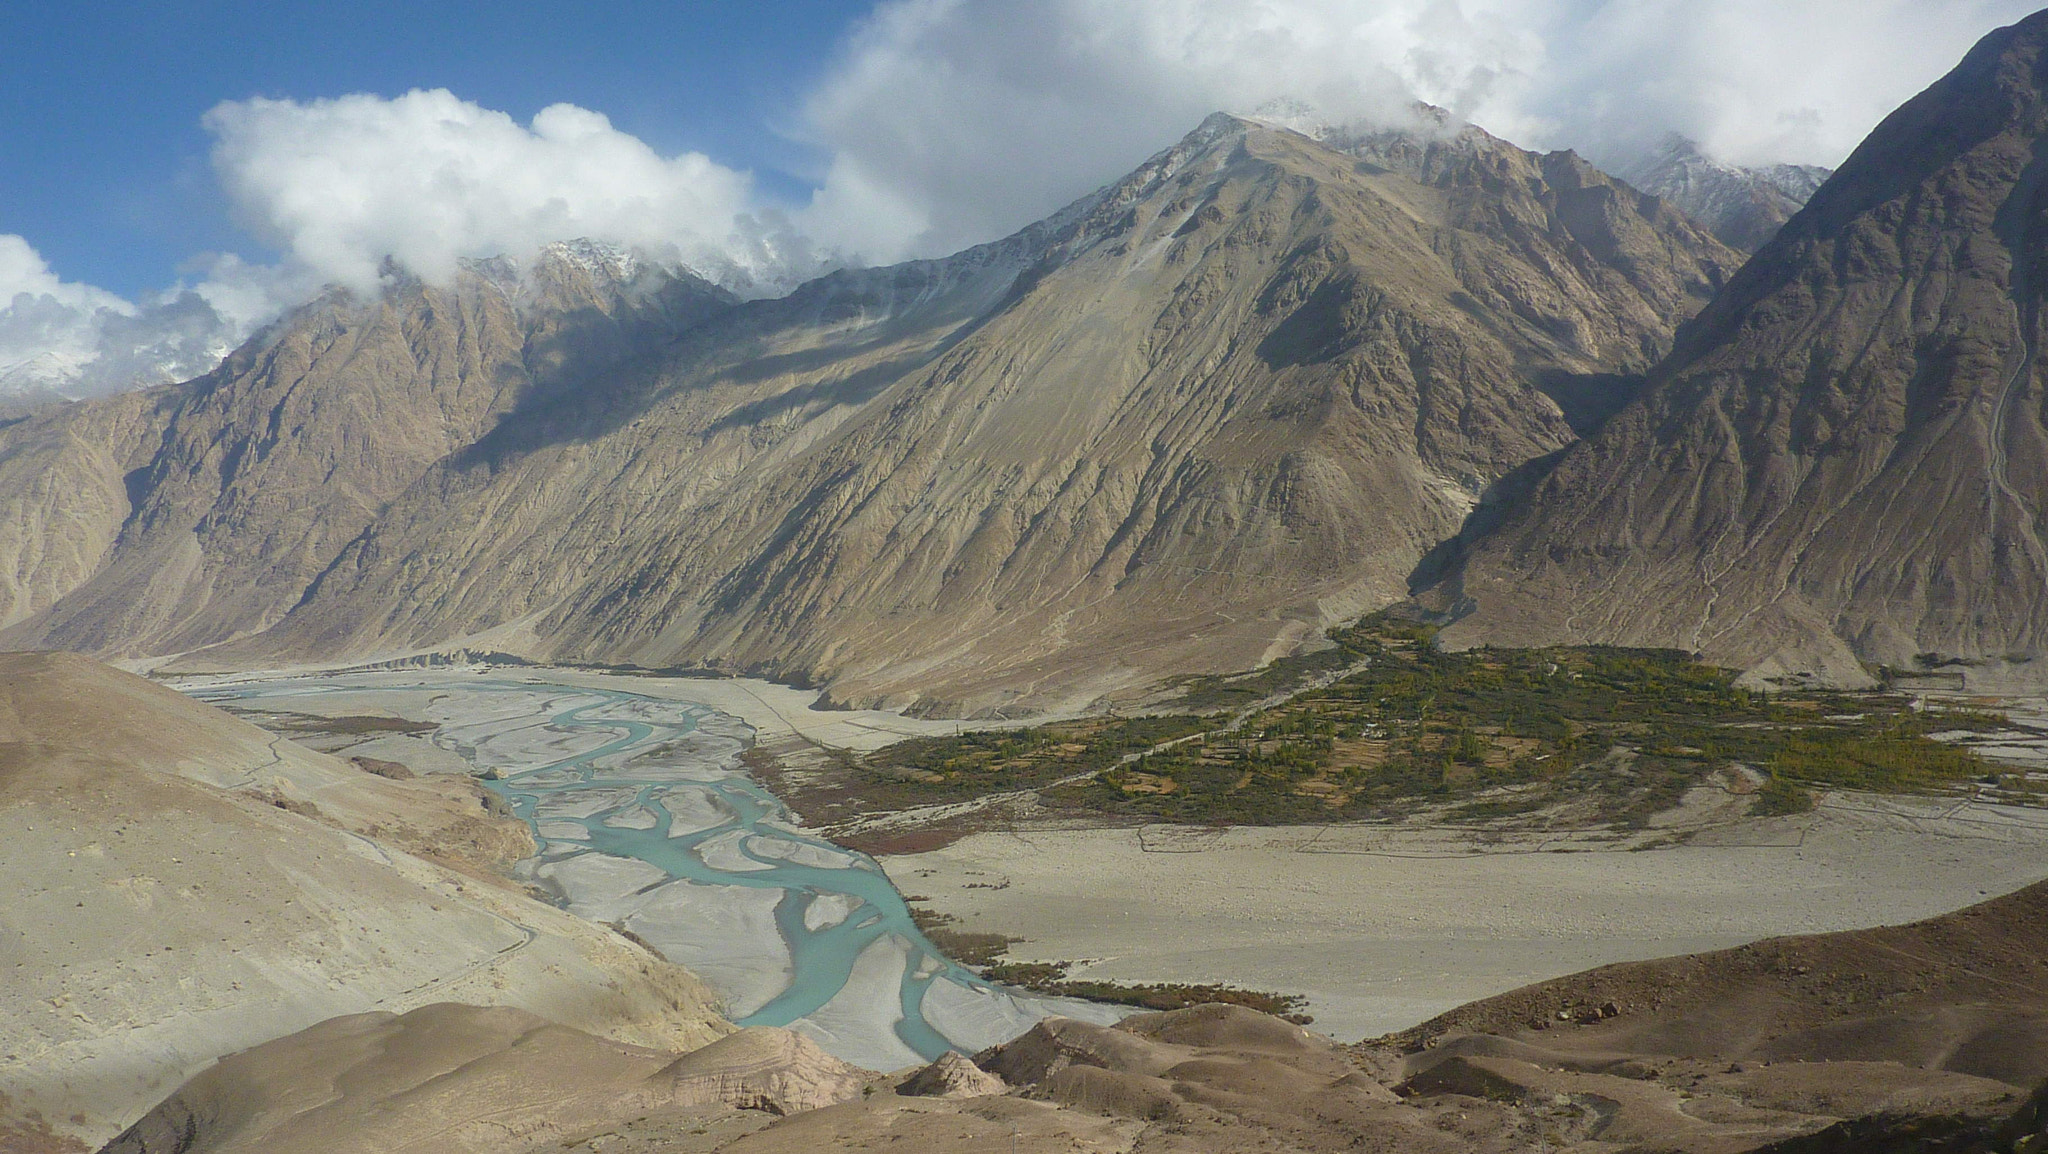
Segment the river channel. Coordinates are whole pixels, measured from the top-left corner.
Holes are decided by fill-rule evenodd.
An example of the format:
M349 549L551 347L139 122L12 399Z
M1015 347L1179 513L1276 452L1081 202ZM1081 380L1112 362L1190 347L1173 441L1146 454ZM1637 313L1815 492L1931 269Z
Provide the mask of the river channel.
M838 1057L885 1070L1003 1041L1051 1013L1113 1021L1114 1009L995 986L945 958L919 931L902 894L872 859L805 832L781 802L745 773L738 758L755 736L743 722L708 706L612 688L446 672L232 680L186 689L196 697L248 715L277 712L338 718L393 715L434 725L432 732L400 739L374 738L355 748L388 754L393 740L423 742L457 757L531 825L540 849L516 873L555 896L570 912L627 930L706 980L724 998L727 1015L740 1024L786 1026L807 1033Z

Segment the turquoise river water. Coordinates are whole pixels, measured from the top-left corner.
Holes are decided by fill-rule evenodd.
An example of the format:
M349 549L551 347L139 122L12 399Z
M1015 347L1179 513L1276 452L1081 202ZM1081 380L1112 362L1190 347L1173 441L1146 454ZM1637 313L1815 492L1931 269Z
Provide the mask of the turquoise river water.
M490 772L484 782L533 827L542 852L529 866L536 876L590 854L646 864L673 881L774 892L773 922L787 956L787 986L736 1020L742 1025L790 1026L816 1014L844 992L864 952L891 938L903 961L892 1013L879 1013L902 1045L925 1059L987 1042L985 1038L952 1038L925 1013L935 982L1005 999L1026 1022L1061 1007L993 986L945 957L920 932L903 897L874 860L803 832L781 802L738 768L736 756L752 737L742 724L707 707L617 690L457 675L393 686L387 677L343 676L225 684L189 690L197 697L243 711L346 712L308 707L312 698L336 695L402 697L410 706L394 710L438 725L430 740Z

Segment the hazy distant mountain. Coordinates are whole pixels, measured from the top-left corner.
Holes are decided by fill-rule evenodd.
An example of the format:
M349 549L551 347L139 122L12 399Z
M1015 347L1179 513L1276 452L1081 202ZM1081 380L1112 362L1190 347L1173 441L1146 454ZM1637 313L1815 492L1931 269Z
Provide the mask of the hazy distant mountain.
M1 547L63 555L16 578L4 642L161 654L244 636L220 658L359 657L461 643L559 660L713 665L829 684L839 697L971 710L1089 697L1185 670L1243 667L1314 636L1324 624L1403 596L1408 572L1496 479L1574 439L1554 392L1646 369L1740 260L1687 219L1566 153L1538 157L1473 130L1335 149L1273 126L1218 116L1120 182L1014 237L942 260L827 275L785 298L736 304L701 285L650 314L621 294L515 301L481 269L451 291L411 286L369 305L336 299L301 313L194 385L91 406L0 432Z
M1566 456L1529 505L1476 547L1462 584L1479 608L1453 635L1512 643L1584 640L1684 646L1728 665L1861 676L1860 660L1911 666L1919 653L2018 663L2007 672L2043 679L2048 667L2048 375L2039 359L2048 271L2048 205L2038 159L2048 121L2048 12L1988 36L1955 71L1889 117L1690 327L1638 402Z
M0 407L106 395L140 387L190 379L214 369L237 342L233 327L196 293L188 292L149 302L127 313L66 303L50 296L17 295L12 301L0 301Z
M1635 158L1609 166L1611 172L1636 187L1670 201L1712 231L1721 241L1747 253L1761 248L1827 179L1831 171L1820 166L1781 164L1745 168L1721 163L1705 155L1695 142L1674 134L1666 136L1660 146Z

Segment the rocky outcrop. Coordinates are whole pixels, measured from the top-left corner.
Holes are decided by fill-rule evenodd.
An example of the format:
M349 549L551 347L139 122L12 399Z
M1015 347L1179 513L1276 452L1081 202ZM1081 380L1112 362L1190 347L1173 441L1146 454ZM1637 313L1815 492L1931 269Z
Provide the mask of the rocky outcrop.
M480 270L450 291L410 286L377 303L306 314L195 386L164 396L143 449L105 454L130 481L105 499L119 526L80 551L78 583L41 593L8 635L24 643L154 655L211 646L187 665L390 656L454 646L546 660L712 667L828 686L835 700L964 713L1038 709L1141 689L1172 673L1247 667L1313 639L1323 626L1405 595L1408 572L1496 482L1572 441L1581 382L1618 382L1647 368L1738 261L1687 219L1565 153L1536 156L1472 129L1317 141L1271 126L1220 115L1125 179L1017 236L940 261L832 274L780 299L723 307L692 327L668 310L643 341L613 323L623 306L521 301ZM549 360L551 318L569 309L600 352Z
M1002 1094L1009 1088L1002 1078L975 1065L973 1061L958 1052L948 1052L898 1087L898 1093L918 1097L968 1098Z
M783 1115L857 1099L871 1075L825 1053L811 1039L784 1029L754 1027L740 1031L680 1057L661 1071L659 1077L669 1088L668 1104L685 1107L724 1106L740 1109L755 1109Z
M1443 592L1477 607L1446 639L1514 644L1588 641L1680 647L1767 678L1809 673L1845 683L1865 678L1864 665L1956 661L2040 682L2048 670L2048 370L2041 361L2043 286L2048 284L2048 206L2038 154L2048 125L2048 14L1988 36L1955 71L1893 114L1689 328L1636 403L1567 454L1526 505L1474 546L1462 578Z

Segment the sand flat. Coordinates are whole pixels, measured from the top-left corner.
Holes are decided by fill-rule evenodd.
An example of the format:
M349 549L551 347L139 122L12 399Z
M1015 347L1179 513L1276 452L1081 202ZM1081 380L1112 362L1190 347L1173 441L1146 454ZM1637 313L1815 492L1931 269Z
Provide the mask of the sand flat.
M1491 852L1473 841L1451 846L1441 831L1420 832L1411 845L1383 828L1084 829L972 835L942 850L883 859L900 888L929 896L932 908L962 918L963 928L1024 937L1010 953L1020 959L1085 961L1075 975L1141 981L1219 982L1307 995L1319 1029L1347 1041L1403 1028L1470 1000L1597 965L1726 947L1769 936L1895 924L1935 915L2048 878L2048 810L1836 793L1810 815L1751 824L1737 843L1630 852Z

